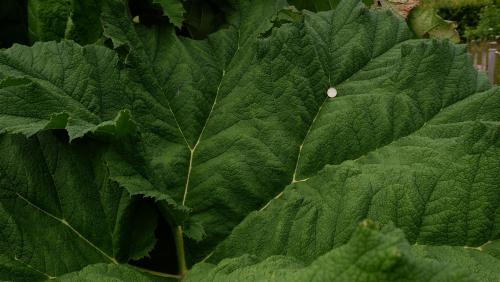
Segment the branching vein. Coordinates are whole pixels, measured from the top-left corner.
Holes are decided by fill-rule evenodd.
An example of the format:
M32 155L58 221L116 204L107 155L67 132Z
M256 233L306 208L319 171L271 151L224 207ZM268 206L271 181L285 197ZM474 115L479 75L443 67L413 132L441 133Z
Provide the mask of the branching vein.
M44 210L36 205L20 194L16 192L16 195L30 206L49 217L59 222L68 228L74 233L81 239L97 251L114 264L118 264L118 263L115 258L112 257L98 247L86 238L66 221L65 219L61 218L58 217Z

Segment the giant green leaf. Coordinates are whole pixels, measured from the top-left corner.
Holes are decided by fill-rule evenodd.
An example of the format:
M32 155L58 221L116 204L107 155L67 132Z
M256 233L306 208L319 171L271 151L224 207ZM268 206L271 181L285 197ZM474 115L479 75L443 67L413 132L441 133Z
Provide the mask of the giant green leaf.
M449 251L442 255L460 256L464 262L459 264L446 264L428 257L415 255L420 251L415 251L405 239L402 231L389 226L380 229L370 221L364 221L357 229L347 243L317 258L310 264L305 264L299 260L284 256L272 256L261 262L253 256L247 255L236 258L224 260L217 266L205 263L197 265L188 276L186 281L470 281L477 277L463 267L471 267L482 268L481 277L485 281L493 281L499 274L498 268L489 269L481 265L477 266L473 256L481 257L483 264L491 263L487 266L495 266L495 259L490 256L473 255L473 250L456 249L454 255Z
M133 258L140 258L148 254L156 240L152 234L156 225L156 213L153 207L145 205L112 182L92 156L99 153L95 143L86 143L70 145L48 132L26 140L23 136L5 136L0 139L0 279L12 281L42 281L48 278L52 279L66 273L76 271L90 264L99 263L117 264ZM87 148L95 148L91 152Z
M16 46L0 54L0 78L3 77L0 99L2 104L0 122L3 132L20 133L30 136L41 130L63 128L67 130L70 140L92 133L96 135L112 135L116 140L136 133L136 124L130 120L130 114L135 115L135 121L140 122L151 132L147 142L163 141L163 148L171 153L175 150L170 133L176 129L174 120L170 112L163 107L169 103L163 99L137 92L124 94L118 56L112 51L103 47L93 45L82 47L70 41L64 41L60 43L37 43L32 48ZM147 194L166 201L178 210L175 214L183 214L186 209L176 204L167 193L148 184L130 179L132 173L141 173L148 168L143 166L138 172L134 167L125 166L113 156L114 165L110 166L110 177L128 190L132 194ZM134 164L138 165L141 160L134 159ZM46 68L46 64L53 64L52 68ZM169 173L163 173L162 177L169 177ZM134 150L139 151L140 145L136 145Z
M500 230L498 225L499 173L499 142L498 127L500 91L496 90L475 95L443 111L427 123L423 128L412 134L357 159L326 167L318 174L305 181L289 186L281 197L273 201L265 208L248 216L218 248L210 259L214 261L233 256L250 253L262 259L272 255L288 255L309 262L333 248L343 245L348 241L357 223L364 218L368 217L384 223L393 222L403 230L411 243L418 245L449 245L481 250L481 245L490 245L500 238Z
M210 36L207 41L194 41L176 37L170 30L135 27L127 21L112 16L126 9L118 3L107 8L109 17L105 18L105 35L112 39L116 49L125 47L130 50L126 62L129 71L137 76L131 78L144 88L156 84L165 92L180 129L189 148L185 161L185 177L180 177L176 194L179 200L193 209L193 218L203 224L208 237L200 247L204 249L220 240L249 212L263 205L292 181L300 147L319 108L327 102L325 93L328 87L338 85L381 55L380 65L387 65L386 61L397 63L397 51L387 52L394 45L410 36L403 23L388 13L370 13L360 4L351 2L338 9L336 17L330 14L306 14L306 20L280 28L272 38L259 40L258 35L271 28L270 23L262 20L262 14L272 19L281 6L267 1L256 1L252 3L240 2L243 17L233 16L233 24L228 28ZM316 44L329 41L332 46ZM354 38L345 36L349 33L357 34ZM367 52L365 45L373 47Z
M279 25L272 22L287 2L266 0L230 1L233 10L226 13L228 25L203 41L177 36L173 27L157 26L147 27L133 23L123 0L108 0L103 8L104 35L111 41L115 51L92 45L83 47L71 42L35 44L32 48L17 46L0 53L0 131L30 136L42 130L66 129L73 143L88 137L112 143L99 159L112 180L132 194L142 194L162 199L164 215L173 223L184 227L188 235L199 240L202 226L207 237L202 241L190 240L185 247L191 265L212 253L205 264L197 265L189 279L211 277L215 280L281 277L289 269L303 280L313 279L310 275L340 259L345 264L358 264L344 253L349 250L360 255L361 265L372 269L368 272L354 268L345 274L346 278L399 280L408 277L418 280L471 278L453 270L471 266L474 278L495 277L498 264L499 212L500 191L498 185L500 150L498 140L500 97L473 68L464 47L438 40L410 40L411 34L403 20L386 11L371 11L358 1L342 1L334 11L315 13L303 11L301 15ZM392 223L404 232L406 241L398 231L354 233L358 222L368 217L384 224ZM333 269L322 273L324 279L342 274ZM329 88L335 88L338 95L332 98L326 95ZM374 262L363 255L375 248ZM397 248L383 242L386 238L394 241ZM191 210L189 220L184 219L188 206ZM365 239L374 245L362 246Z

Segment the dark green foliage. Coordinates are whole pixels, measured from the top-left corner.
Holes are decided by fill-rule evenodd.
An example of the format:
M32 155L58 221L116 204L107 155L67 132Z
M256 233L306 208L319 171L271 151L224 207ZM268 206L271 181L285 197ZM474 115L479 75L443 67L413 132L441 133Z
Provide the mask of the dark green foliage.
M65 37L66 26L67 24L71 9L71 4L70 0L30 0L28 3L28 12L27 10L28 17L30 38L32 42L39 41L47 41L60 39Z
M414 39L405 21L388 10L370 9L358 1L334 1L335 9L317 12L294 8L286 0L240 0L202 2L105 0L93 2L59 2L41 14L68 10L63 36L59 32L61 18L39 18L37 36L54 36L58 40L0 50L0 281L167 281L171 280L206 281L493 281L500 277L500 207L500 92L474 69L465 48L443 40ZM68 37L84 42L98 39L96 43L81 45ZM78 18L78 11L89 14Z

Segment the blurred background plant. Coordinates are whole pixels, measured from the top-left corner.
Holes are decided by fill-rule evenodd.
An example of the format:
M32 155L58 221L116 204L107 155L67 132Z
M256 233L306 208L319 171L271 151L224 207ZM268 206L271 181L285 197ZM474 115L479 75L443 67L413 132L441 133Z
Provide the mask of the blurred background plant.
M500 83L500 0L423 0L422 6L435 10L440 17L456 23L456 29L462 43L467 43L470 52L473 57L474 63L477 69L487 72L490 81L497 84Z
M487 40L496 40L500 34L500 0L495 4L482 7L479 16L480 18L476 26L467 26L464 33L464 37L470 40L480 39Z
M459 32L462 43L463 42L474 40L497 40L496 36L500 36L500 0L424 0L423 6L427 6L437 10L438 14L443 18L457 23L457 31Z
M487 73L490 81L500 84L500 0L374 0L372 6L377 8L390 9L401 16L405 18L417 37L422 38L435 38L448 39L456 43L466 43L473 58L476 68Z

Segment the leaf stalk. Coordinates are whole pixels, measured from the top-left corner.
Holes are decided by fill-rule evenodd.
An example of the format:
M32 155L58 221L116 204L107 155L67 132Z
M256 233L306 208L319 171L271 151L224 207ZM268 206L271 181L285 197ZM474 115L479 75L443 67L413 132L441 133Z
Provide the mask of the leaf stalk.
M181 226L177 226L174 233L174 237L176 248L178 265L179 269L179 276L184 277L188 271L185 256L184 250L183 231Z

